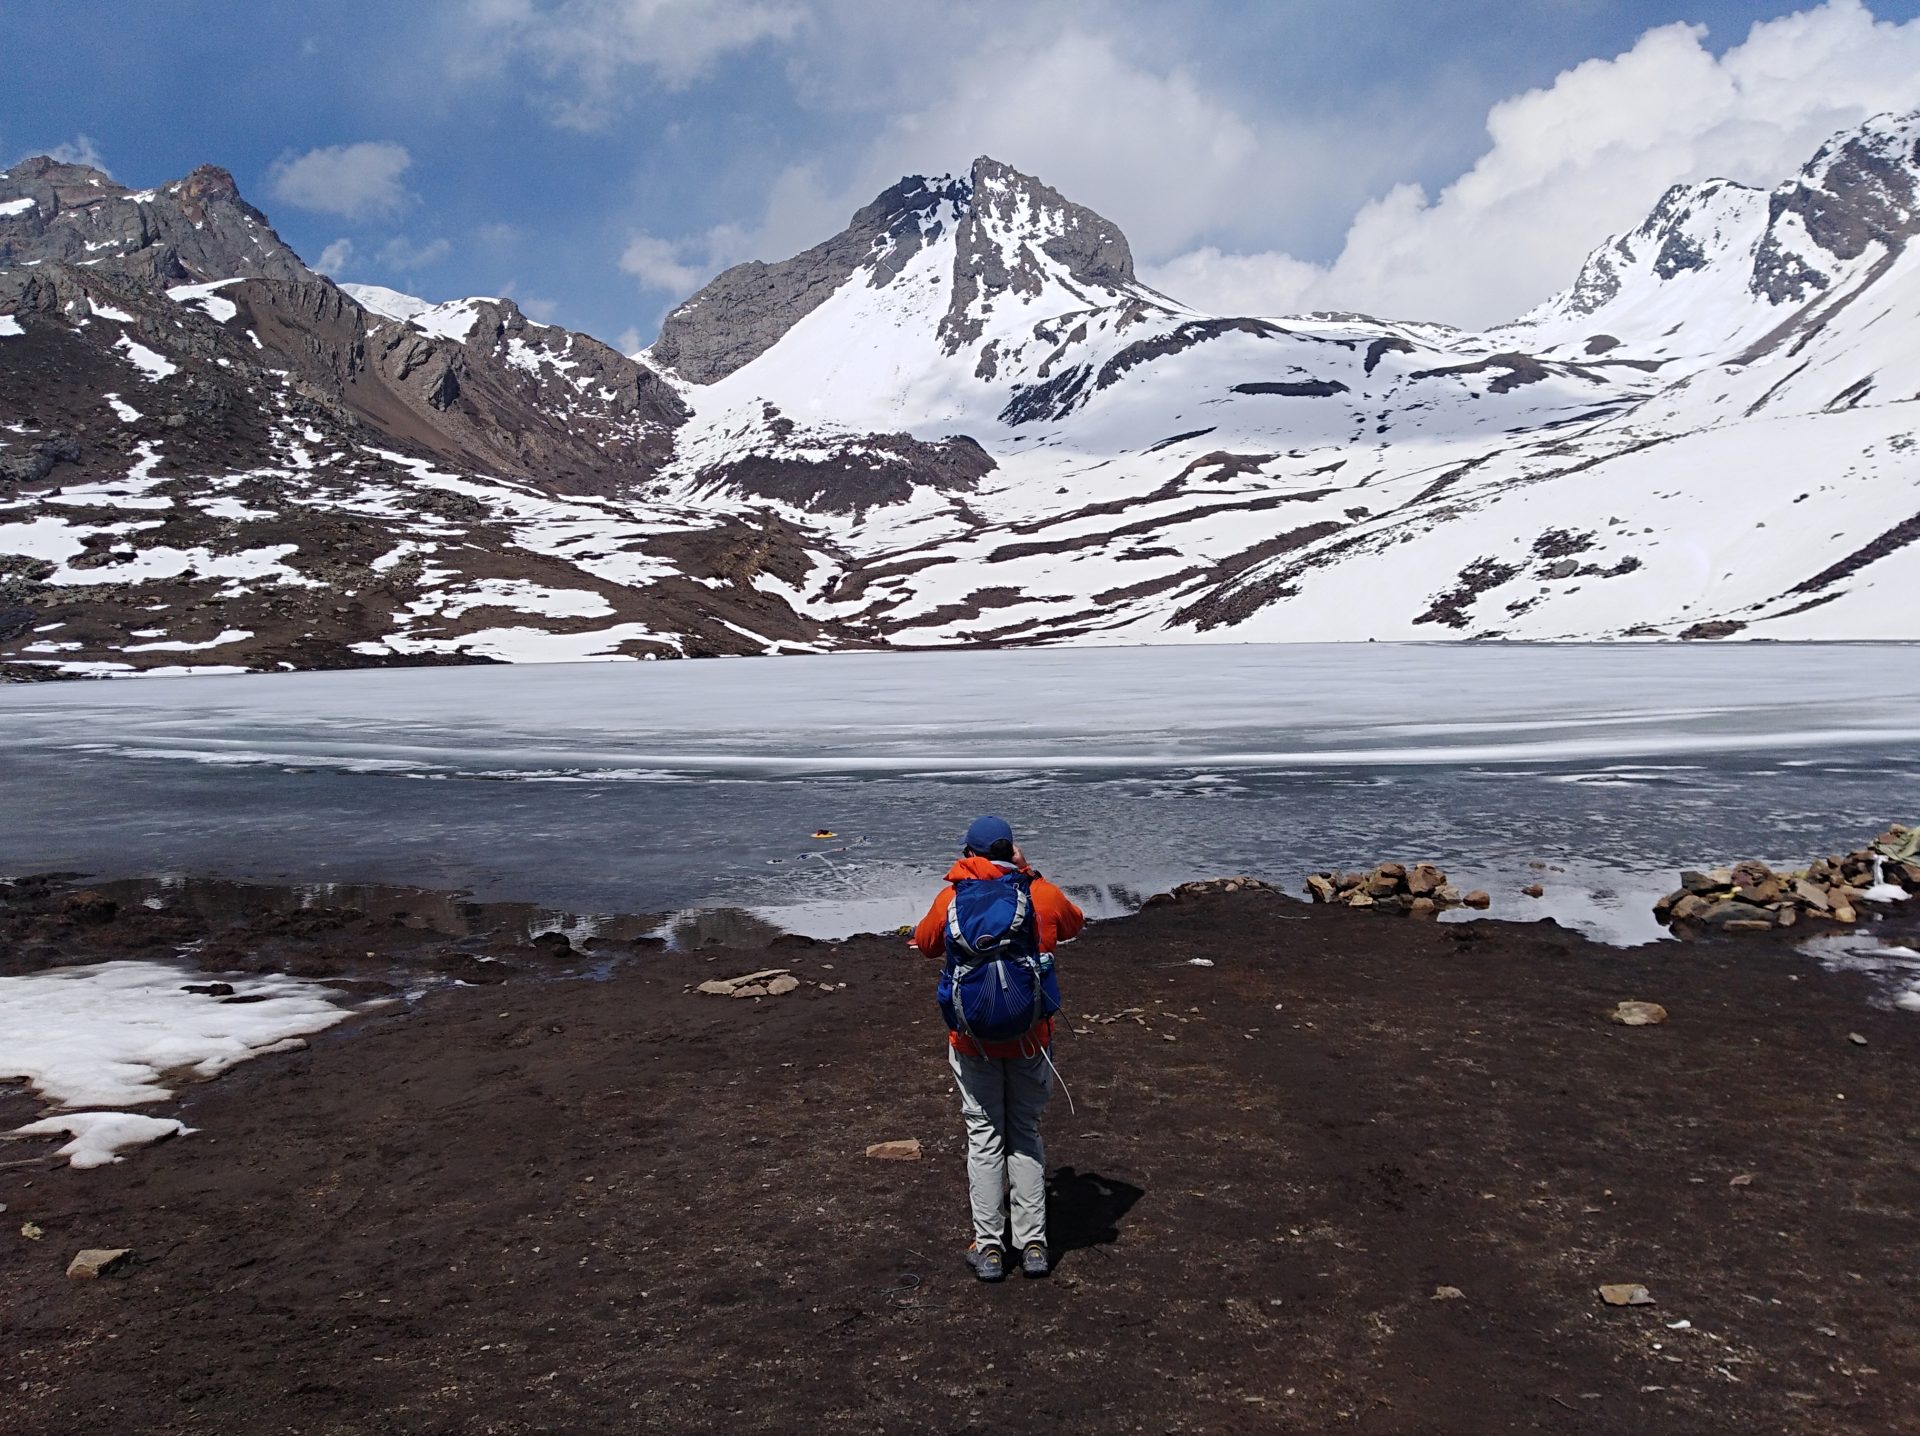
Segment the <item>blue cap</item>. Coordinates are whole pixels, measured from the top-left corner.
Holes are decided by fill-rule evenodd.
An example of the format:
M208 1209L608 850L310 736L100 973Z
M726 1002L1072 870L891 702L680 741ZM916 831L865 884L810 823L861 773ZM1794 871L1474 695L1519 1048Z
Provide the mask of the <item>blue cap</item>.
M987 814L978 818L968 827L964 839L964 846L981 855L987 854L995 842L1013 843L1014 835L1010 824L1005 819Z

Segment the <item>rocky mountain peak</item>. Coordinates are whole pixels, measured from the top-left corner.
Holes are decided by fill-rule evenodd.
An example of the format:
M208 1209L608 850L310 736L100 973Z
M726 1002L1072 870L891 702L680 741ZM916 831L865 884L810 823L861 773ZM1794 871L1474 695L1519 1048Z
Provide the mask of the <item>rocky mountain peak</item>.
M1051 186L988 156L976 158L970 173L971 217L1007 238L1037 241L1041 249L1066 268L1071 277L1089 284L1116 285L1136 282L1130 247L1119 227L1094 211L1067 199Z
M235 277L306 280L312 273L272 229L264 214L242 199L229 171L204 165L182 180L136 193L90 167L64 164L41 155L0 174L0 269L38 265L83 263L149 282L207 282Z
M1095 291L1111 292L1135 285L1131 248L1117 226L1097 213L1064 198L1056 189L985 155L975 161L970 174L970 204L957 232L951 304L938 329L943 348L951 355L979 340L1002 295L1031 299L1042 294L1051 278L1093 307Z
M82 204L105 197L125 195L128 191L103 172L89 166L65 163L44 155L24 159L11 168L0 172L0 186L10 196L43 195L63 206Z
M1824 262L1801 252L1808 245L1837 261L1857 260L1874 243L1895 252L1920 229L1920 111L1904 115L1882 114L1823 146L1798 176L1777 188L1770 197L1767 236L1757 253L1752 291L1774 303L1805 300L1831 283Z
M938 332L949 353L977 339L985 316L1001 295L1037 296L1050 275L1081 294L1135 285L1131 248L1117 226L1037 179L986 155L975 160L966 177L909 175L859 210L841 233L787 260L769 264L754 260L725 271L666 317L651 359L697 384L715 383L758 357L858 273L875 288L889 286L927 247L949 242L953 247L951 304Z
M668 315L650 352L652 361L699 385L716 382L758 357L862 269L875 287L889 284L925 245L940 241L958 221L970 195L967 182L947 177L908 176L857 211L841 233L786 260L772 263L753 260L727 269Z
M1768 191L1721 178L1671 186L1637 228L1608 240L1589 255L1572 287L1500 332L1524 334L1521 343L1568 343L1589 335L1608 344L1637 342L1656 355L1708 354L1773 333L1795 310L1826 294L1861 265L1886 262L1920 230L1920 114L1885 114L1834 137L1792 178Z

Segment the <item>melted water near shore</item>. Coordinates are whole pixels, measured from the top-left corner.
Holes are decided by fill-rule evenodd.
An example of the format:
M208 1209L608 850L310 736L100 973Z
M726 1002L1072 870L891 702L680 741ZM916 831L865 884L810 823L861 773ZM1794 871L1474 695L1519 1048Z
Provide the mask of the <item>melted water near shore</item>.
M913 919L974 812L1000 810L1016 821L1032 858L1099 915L1128 911L1146 894L1197 875L1250 870L1294 890L1307 870L1427 857L1496 894L1495 916L1553 916L1616 942L1657 936L1648 906L1680 865L1752 855L1789 863L1854 843L1911 812L1920 789L1920 646L1592 646L1375 645L887 654L666 664L395 670L2 689L0 873L61 869L113 876L192 873L271 881L412 883L576 913L745 909L784 928L827 937ZM1539 902L1517 894L1536 879L1548 888Z

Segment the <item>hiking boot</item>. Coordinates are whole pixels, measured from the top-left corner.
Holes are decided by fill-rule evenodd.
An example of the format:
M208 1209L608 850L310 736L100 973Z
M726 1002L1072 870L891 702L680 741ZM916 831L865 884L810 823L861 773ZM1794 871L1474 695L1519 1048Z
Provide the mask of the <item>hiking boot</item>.
M1050 1271L1050 1261L1048 1249L1043 1242L1030 1242L1023 1248L1022 1269L1024 1275L1029 1278L1046 1277Z
M996 1282L1002 1280L1005 1274L1005 1254L998 1245L990 1244L982 1245L976 1244L967 1251L966 1260L978 1279L984 1282Z

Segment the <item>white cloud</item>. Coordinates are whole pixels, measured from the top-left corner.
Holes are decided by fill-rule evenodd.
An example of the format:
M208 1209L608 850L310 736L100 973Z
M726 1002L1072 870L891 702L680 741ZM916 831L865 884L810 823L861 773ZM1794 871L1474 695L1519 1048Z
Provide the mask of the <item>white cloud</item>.
M749 248L764 258L815 243L842 227L853 211L905 174L960 170L984 153L1034 175L1121 224L1138 254L1167 254L1260 205L1336 184L1339 170L1306 127L1248 118L1213 92L1202 77L1180 66L1159 69L1133 61L1110 38L1069 30L1037 44L1019 36L946 60L947 89L921 108L900 113L881 127L842 184L825 185L811 166L793 166L778 176Z
M629 325L619 334L615 347L622 353L630 357L641 351L646 344L637 327Z
M621 255L619 266L622 271L636 277L644 288L663 290L678 296L695 288L711 273L710 269L693 260L698 241L670 240L642 232L634 235Z
M341 237L328 244L322 252L315 266L319 272L336 278L347 270L353 261L354 245L350 239Z
M1648 31L1622 56L1591 60L1562 73L1551 85L1503 100L1487 116L1490 146L1469 171L1431 197L1419 185L1398 184L1358 209L1338 257L1302 283L1297 261L1279 253L1224 255L1202 249L1156 266L1151 280L1201 307L1358 309L1384 315L1482 325L1513 317L1570 283L1585 255L1608 235L1637 225L1669 184L1720 177L1769 187L1797 170L1831 134L1880 112L1920 107L1920 22L1878 23L1859 0L1832 0L1819 7L1753 26L1744 40L1716 58L1699 26L1671 25ZM1270 275L1274 302L1248 305L1249 287Z
M85 133L78 133L73 140L59 144L43 152L49 157L60 163L90 167L110 177L112 173L105 162L95 140Z
M604 129L618 111L632 71L674 88L683 87L702 75L718 57L762 42L790 37L805 19L800 6L778 0L526 0L467 0L450 65L458 75L498 70L506 59L524 57L543 81L536 95L554 123L582 130Z
M1179 66L1160 71L1134 63L1109 39L1071 30L1034 42L1017 24L1006 38L943 61L948 87L922 108L897 113L830 182L814 164L790 165L772 180L756 223L721 226L677 239L639 233L622 257L621 267L650 287L682 296L721 268L748 258L781 259L837 233L855 211L908 173L962 172L975 156L988 154L1051 183L1070 199L1101 211L1122 225L1137 255L1166 254L1219 226L1221 215L1244 210L1259 195L1281 204L1283 196L1336 183L1340 167L1301 128L1256 124L1211 94L1202 79Z
M1757 25L1717 57L1699 27L1671 25L1649 30L1624 55L1590 60L1489 109L1486 150L1467 171L1433 193L1406 180L1432 145L1418 103L1364 95L1330 119L1292 119L1257 95L1238 94L1148 45L1152 14L1106 0L1086 0L1064 30L1059 7L986 5L993 21L966 22L913 0L819 0L811 29L796 37L791 74L810 107L859 109L846 87L869 71L886 110L852 151L779 171L752 222L676 238L639 235L621 265L651 287L683 295L728 262L786 257L835 233L855 210L904 174L957 169L982 152L1017 166L1113 219L1129 236L1144 280L1200 308L1265 313L1334 308L1479 325L1515 316L1569 283L1589 249L1641 220L1669 183L1721 176L1768 186L1793 173L1830 134L1880 111L1920 107L1920 22L1877 22L1862 0L1837 0ZM1295 244L1336 242L1304 258Z
M1225 253L1211 245L1183 253L1159 265L1137 266L1141 281L1175 299L1211 312L1238 315L1274 315L1300 312L1306 299L1325 272L1321 267L1277 252L1247 254Z
M422 269L443 259L451 252L451 244L444 238L437 238L419 245L403 236L396 236L385 243L378 252L379 263L390 269L408 271Z
M269 190L279 200L306 209L353 219L395 215L414 200L401 181L412 160L407 148L393 141L369 141L317 148L298 155L288 152L275 161L268 171Z

